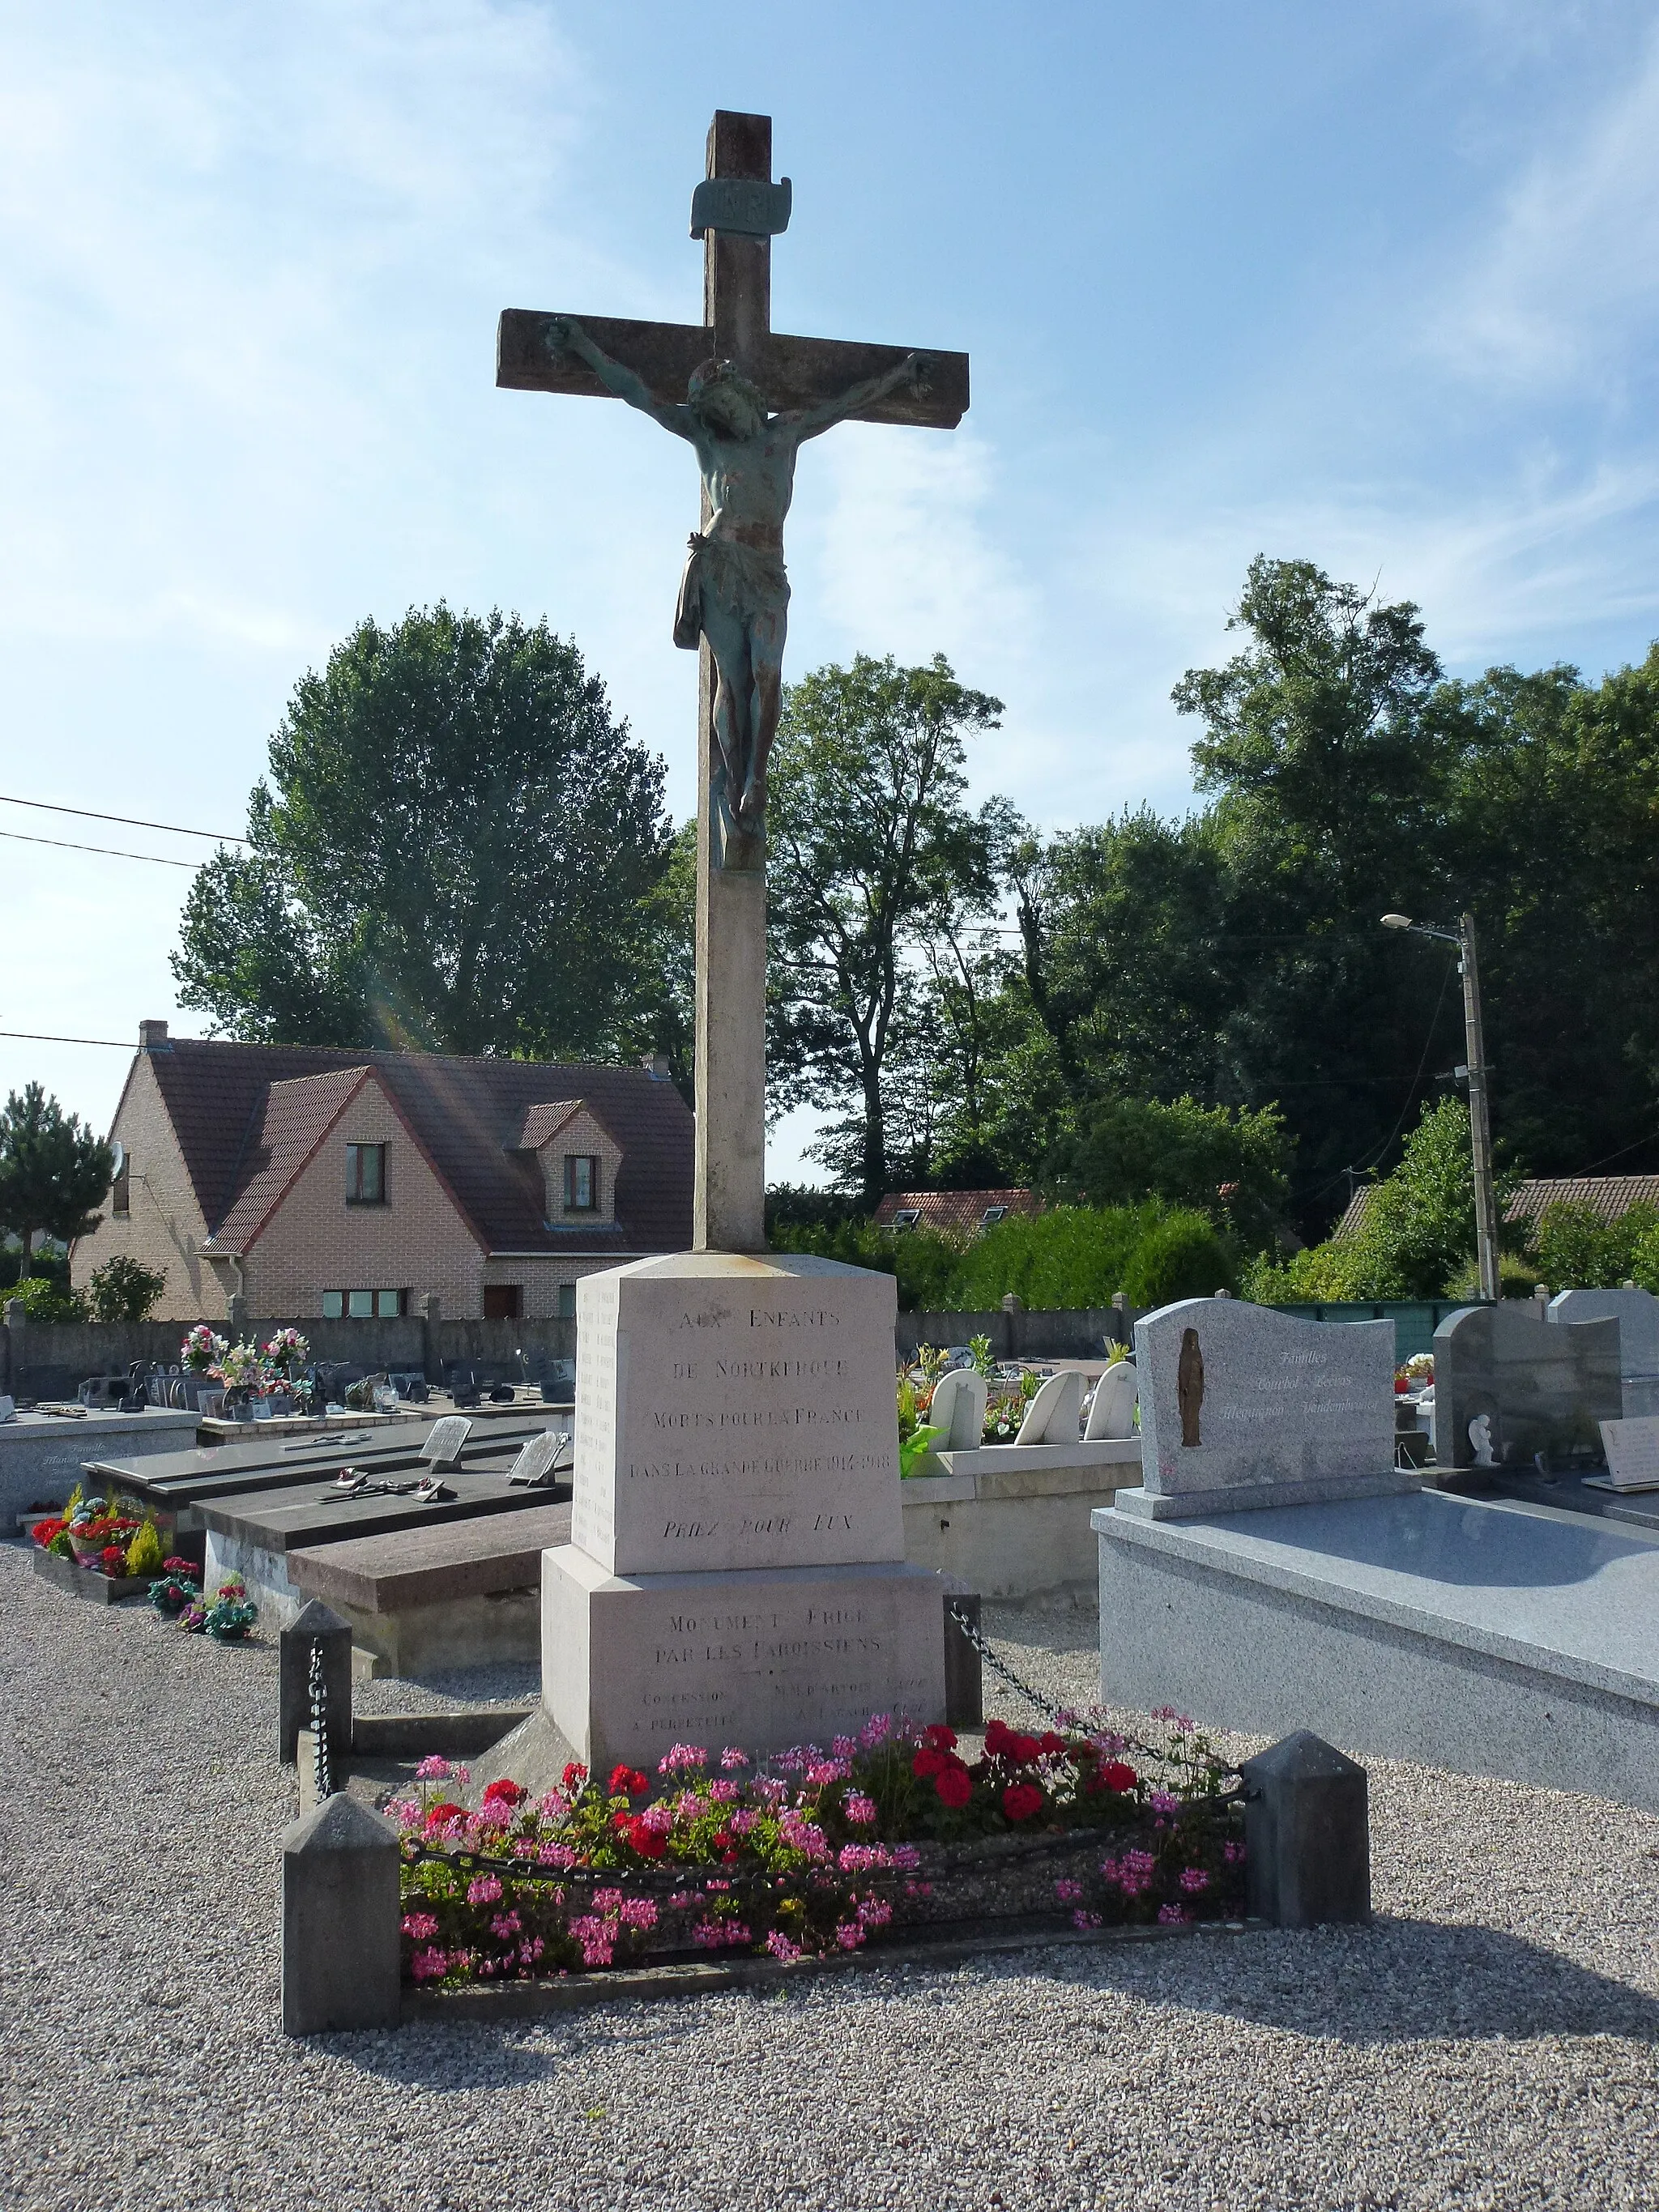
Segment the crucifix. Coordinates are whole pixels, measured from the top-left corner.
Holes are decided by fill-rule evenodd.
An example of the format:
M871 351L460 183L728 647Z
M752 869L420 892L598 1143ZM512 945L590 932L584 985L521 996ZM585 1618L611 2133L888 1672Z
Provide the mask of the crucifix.
M968 356L775 334L770 327L770 240L788 224L791 181L771 179L771 118L717 111L708 136L706 178L693 194L692 236L704 240L704 321L692 326L507 309L499 320L497 386L623 399L693 445L702 479L702 529L692 536L674 620L675 643L700 650L696 1028L696 1111L694 1249L763 1252L766 926L764 842L767 766L779 714L788 586L781 554L799 445L845 419L954 428L969 404Z

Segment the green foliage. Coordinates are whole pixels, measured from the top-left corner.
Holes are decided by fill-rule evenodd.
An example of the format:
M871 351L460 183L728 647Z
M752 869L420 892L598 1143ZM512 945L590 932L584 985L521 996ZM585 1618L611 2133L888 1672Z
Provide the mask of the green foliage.
M1036 1217L1010 1217L964 1249L952 1281L951 1310L981 1310L997 1307L1010 1291L1031 1309L1104 1308L1120 1289L1137 1305L1149 1306L1237 1285L1238 1260L1206 1217L1150 1200L1139 1206L1110 1208L1060 1206Z
M647 911L671 858L660 762L631 738L572 642L514 618L456 614L443 605L412 611L389 630L368 619L297 687L270 748L270 778L252 794L246 854L218 853L194 880L173 963L183 1004L204 1009L218 1028L253 1041L401 1046L550 1058L636 1052L647 1042L684 1056L684 898Z
M1054 1193L1101 1206L1132 1205L1152 1196L1221 1218L1247 1247L1270 1240L1283 1218L1288 1194L1289 1141L1283 1116L1274 1106L1255 1111L1219 1107L1206 1109L1188 1095L1168 1105L1155 1100L1115 1099L1079 1109L1075 1128L1055 1147L1044 1179Z
M109 1147L76 1115L65 1115L56 1097L48 1097L41 1085L31 1081L21 1093L11 1092L0 1115L0 1226L19 1235L27 1267L32 1238L40 1231L66 1242L94 1230L100 1218L93 1210L109 1191L114 1160Z
M160 1575L164 1556L163 1549L155 1522L147 1516L126 1549L126 1566L128 1574L132 1577L154 1577Z
M90 1316L86 1298L61 1281L34 1275L0 1290L0 1304L20 1299L28 1321L42 1323L84 1323Z
M137 1322L146 1319L167 1287L167 1274L149 1268L126 1255L117 1255L92 1273L88 1288L88 1302L93 1320L101 1322Z
M1449 1285L1468 1262L1475 1244L1475 1210L1468 1109L1461 1097L1426 1108L1407 1143L1401 1165L1371 1188L1356 1231L1279 1262L1265 1255L1246 1272L1246 1294L1261 1303L1332 1302L1347 1299L1431 1298L1449 1294Z
M829 665L787 688L771 768L768 826L770 935L769 1074L772 1109L805 1103L848 1116L819 1143L819 1156L872 1207L888 1186L895 1127L910 1133L930 1123L936 1062L915 963L924 944L963 938L972 921L990 916L997 903L996 857L1012 811L1000 799L975 815L965 807L965 735L998 726L1001 702L960 685L943 655L912 669L860 654L848 669Z
M1546 1207L1529 1239L1528 1256L1535 1264L1536 1276L1552 1289L1615 1287L1634 1276L1636 1253L1645 1239L1659 1230L1659 1209L1645 1204L1632 1206L1617 1219L1606 1223L1590 1208L1579 1203L1562 1202Z

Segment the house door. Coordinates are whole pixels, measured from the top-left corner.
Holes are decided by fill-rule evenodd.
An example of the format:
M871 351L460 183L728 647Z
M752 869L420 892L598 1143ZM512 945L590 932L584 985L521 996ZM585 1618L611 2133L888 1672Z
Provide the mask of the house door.
M522 1286L516 1284L490 1284L483 1286L483 1317L489 1319L516 1319L522 1316Z

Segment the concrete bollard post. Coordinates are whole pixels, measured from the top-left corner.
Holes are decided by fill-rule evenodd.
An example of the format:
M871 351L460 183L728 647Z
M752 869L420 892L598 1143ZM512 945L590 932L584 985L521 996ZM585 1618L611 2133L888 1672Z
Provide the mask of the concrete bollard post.
M278 1754L281 1764L295 1762L298 1732L311 1721L309 1676L312 1644L320 1639L323 1646L323 1671L328 1715L328 1756L337 1775L344 1775L352 1745L352 1634L349 1624L319 1600L311 1600L279 1636Z
M282 2008L283 2033L294 2036L351 2029L396 2027L401 2011L399 1850L396 1829L383 1816L343 1792L331 1796L285 1830L283 1839Z
M945 1601L944 1621L945 1649L945 1723L953 1729L976 1729L983 1724L982 1662L978 1650L952 1617L952 1607L959 1610L977 1631L981 1625L981 1595L948 1592Z
M1323 1923L1369 1922L1371 1912L1367 1771L1309 1731L1300 1731L1240 1765L1246 1791L1245 1819L1248 1910L1278 1927L1306 1928Z

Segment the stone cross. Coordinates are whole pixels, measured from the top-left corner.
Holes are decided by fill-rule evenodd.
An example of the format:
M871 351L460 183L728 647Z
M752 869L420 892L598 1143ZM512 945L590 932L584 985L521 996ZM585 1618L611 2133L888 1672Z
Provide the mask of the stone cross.
M723 459L742 490L745 481L716 435L711 460L706 416L687 407L722 377L741 394L750 386L764 402L787 450L775 459L776 521L757 564L750 560L760 532L729 529L713 556L737 567L737 591L758 573L752 594L770 592L776 645L769 703L763 699L757 622L738 624L721 654L717 571L714 614L697 634L695 575L707 538L694 538L676 640L700 645L696 929L695 1249L759 1253L764 1247L765 1013L766 915L763 830L765 745L759 725L774 717L783 623L781 522L793 479L794 444L839 418L954 428L969 404L968 356L783 335L770 329L770 240L788 222L790 182L771 183L771 118L718 111L708 131L706 179L694 196L691 233L705 241L703 322L684 325L507 309L499 320L497 384L504 387L626 399L696 443L704 479L703 529L711 524L710 486ZM733 651L753 672L752 687L730 682Z

